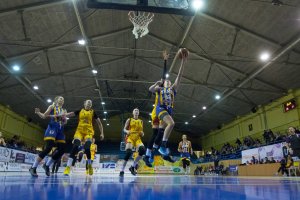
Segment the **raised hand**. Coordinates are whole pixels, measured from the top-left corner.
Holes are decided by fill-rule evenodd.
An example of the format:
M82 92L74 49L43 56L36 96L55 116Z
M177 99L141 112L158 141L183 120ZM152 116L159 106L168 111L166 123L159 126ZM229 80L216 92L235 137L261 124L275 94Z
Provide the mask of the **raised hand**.
M164 50L163 52L163 56L164 60L168 60L169 56L168 52L166 51L168 50Z

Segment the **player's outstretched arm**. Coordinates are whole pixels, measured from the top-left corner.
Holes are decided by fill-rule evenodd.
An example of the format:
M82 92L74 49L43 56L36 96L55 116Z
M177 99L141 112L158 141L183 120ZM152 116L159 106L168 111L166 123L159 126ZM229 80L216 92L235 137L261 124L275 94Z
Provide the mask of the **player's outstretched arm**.
M53 108L53 105L50 105L44 113L41 113L39 108L35 108L35 112L40 118L45 119L48 117Z
M178 53L183 55L181 55L182 57L181 64L178 74L174 83L172 86L172 88L176 91L177 91L180 81L181 83L182 74L183 76L184 67L187 61L187 55L185 55L182 53L182 49L181 48L178 52Z

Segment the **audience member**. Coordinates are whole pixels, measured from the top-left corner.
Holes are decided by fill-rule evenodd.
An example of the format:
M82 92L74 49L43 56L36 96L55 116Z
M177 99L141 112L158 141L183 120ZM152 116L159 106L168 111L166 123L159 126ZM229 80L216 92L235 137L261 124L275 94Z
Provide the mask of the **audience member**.
M6 146L6 143L4 138L2 134L2 132L0 132L0 146Z

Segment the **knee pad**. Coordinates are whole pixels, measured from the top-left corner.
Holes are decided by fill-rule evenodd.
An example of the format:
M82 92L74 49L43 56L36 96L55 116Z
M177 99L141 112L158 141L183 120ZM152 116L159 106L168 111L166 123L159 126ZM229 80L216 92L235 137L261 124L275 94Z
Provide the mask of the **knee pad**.
M128 161L132 154L132 150L131 149L127 149L126 152L126 154L124 158L125 161Z
M66 144L64 143L58 143L57 146L57 151L52 157L53 160L57 160L60 159L65 152L65 150Z
M45 146L44 150L39 154L39 157L43 159L46 155L47 156L55 145L55 142L52 140L47 140Z
M143 156L145 154L146 150L144 146L140 146L138 150L139 156Z

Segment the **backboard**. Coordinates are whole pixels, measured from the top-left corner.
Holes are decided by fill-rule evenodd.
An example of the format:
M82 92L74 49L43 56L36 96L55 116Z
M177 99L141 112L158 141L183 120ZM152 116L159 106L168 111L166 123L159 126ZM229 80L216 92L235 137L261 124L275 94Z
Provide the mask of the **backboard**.
M195 14L195 10L190 6L191 2L191 0L88 0L87 5L89 8L106 9L126 10L133 11L141 11L155 13L175 14L180 15L188 15L190 16Z

